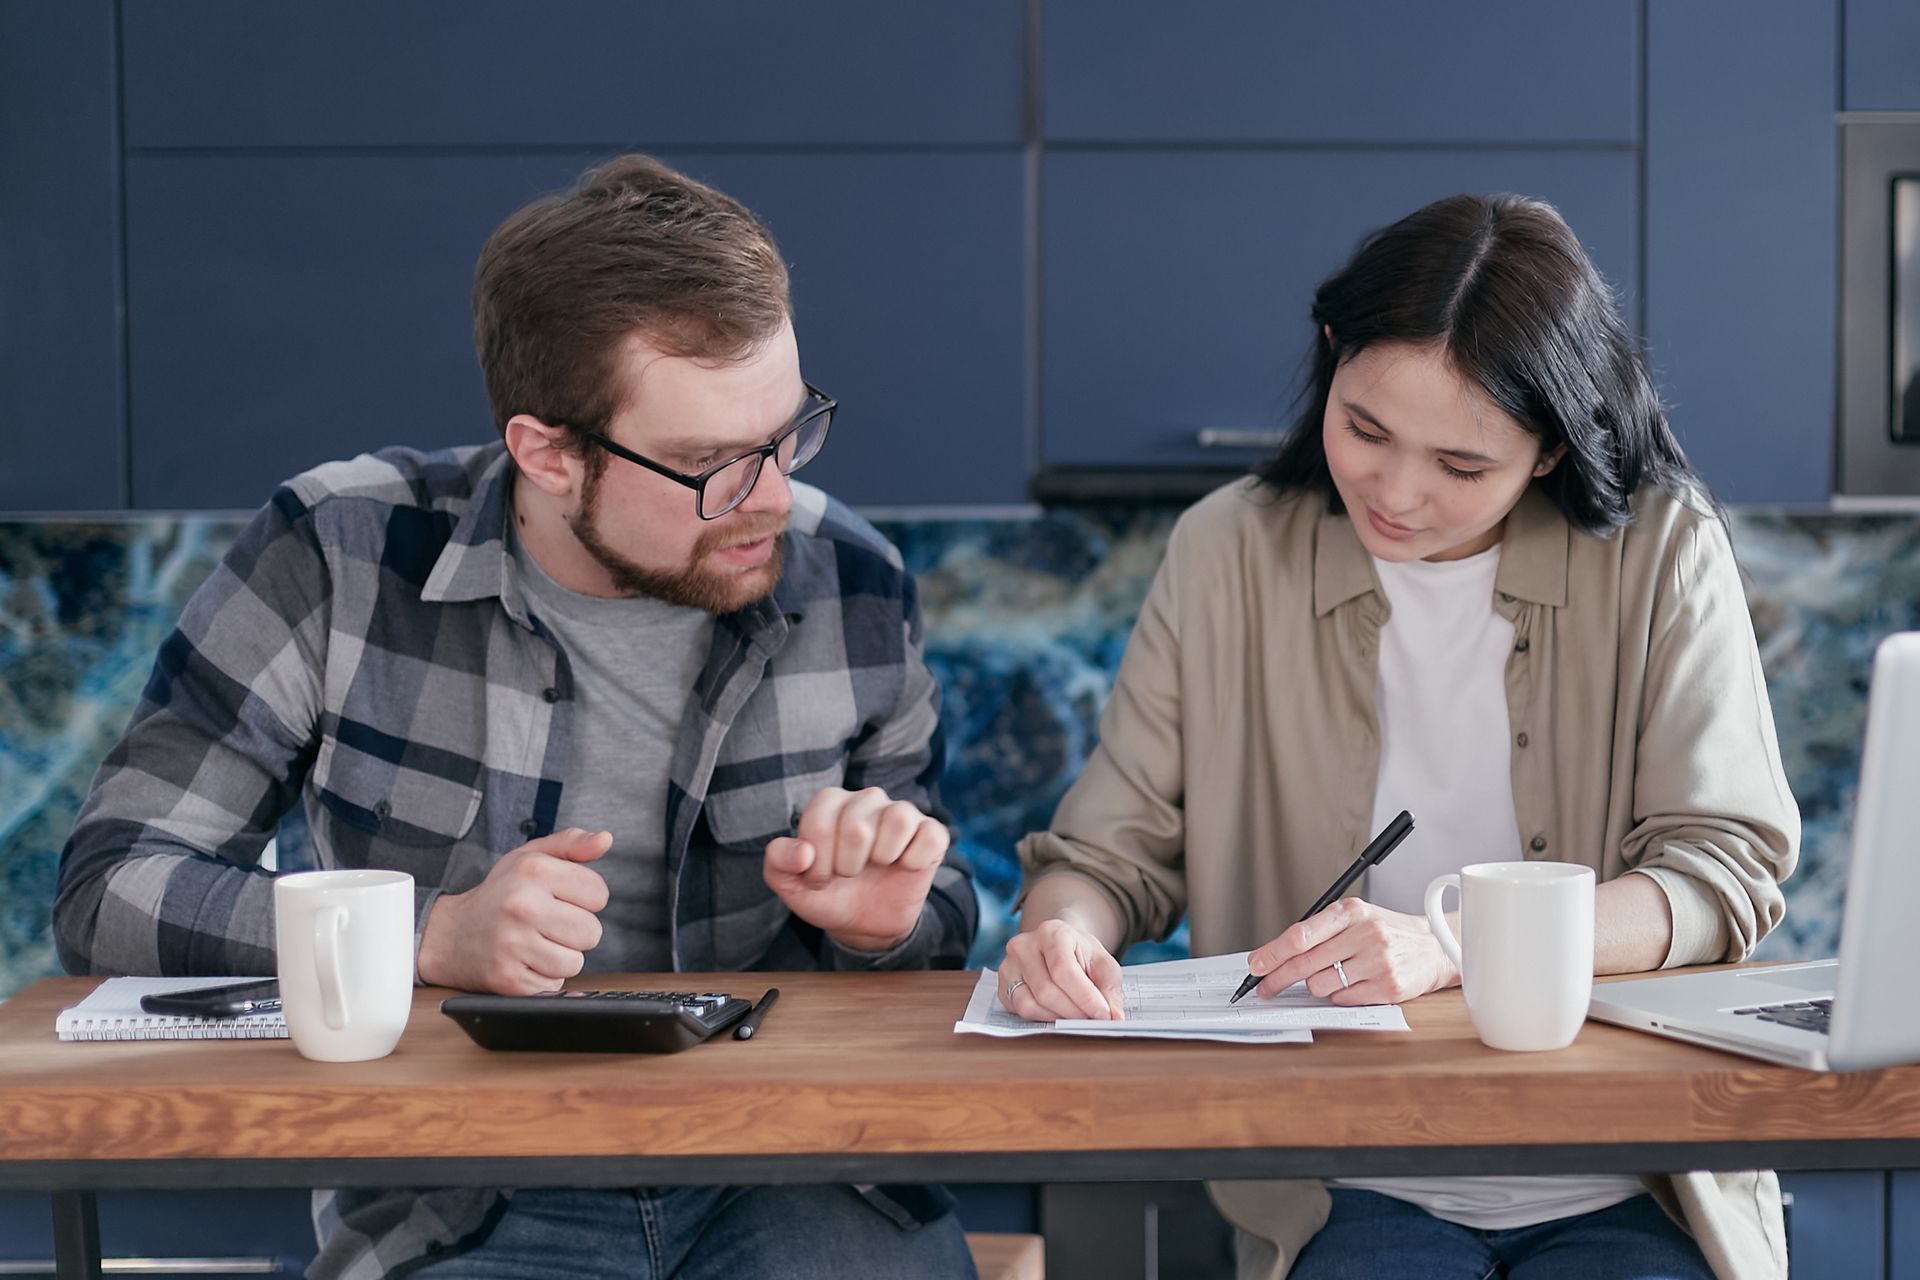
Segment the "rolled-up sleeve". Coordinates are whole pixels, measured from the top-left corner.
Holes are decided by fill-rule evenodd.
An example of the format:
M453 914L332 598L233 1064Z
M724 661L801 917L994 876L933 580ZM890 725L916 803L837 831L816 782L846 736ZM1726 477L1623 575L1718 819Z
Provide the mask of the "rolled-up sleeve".
M1720 522L1702 517L1676 533L1655 603L1639 723L1640 739L1634 783L1635 823L1621 850L1629 869L1649 875L1662 888L1672 909L1673 936L1665 966L1744 958L1784 917L1785 901L1780 885L1797 864L1801 819L1786 779L1752 623L1730 543Z

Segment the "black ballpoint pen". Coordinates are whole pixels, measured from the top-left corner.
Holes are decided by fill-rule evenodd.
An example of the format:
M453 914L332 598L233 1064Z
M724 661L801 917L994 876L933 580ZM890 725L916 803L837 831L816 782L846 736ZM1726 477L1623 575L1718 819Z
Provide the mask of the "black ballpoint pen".
M778 988L768 988L760 1000L734 1029L734 1038L743 1040L752 1038L766 1014L780 994Z
M1402 810L1362 851L1354 861L1298 919L1304 921L1333 903L1366 871L1386 858L1413 829L1415 821L1409 811ZM1229 1002L1234 1004L1259 984L1260 977L1249 972Z

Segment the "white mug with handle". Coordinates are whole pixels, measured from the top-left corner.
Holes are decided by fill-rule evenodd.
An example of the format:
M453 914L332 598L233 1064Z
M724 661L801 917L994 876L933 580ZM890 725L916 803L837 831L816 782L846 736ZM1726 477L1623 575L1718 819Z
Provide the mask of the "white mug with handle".
M1481 863L1432 879L1425 893L1425 914L1441 946L1461 972L1464 995L1472 1023L1482 1042L1495 1049L1522 1051L1559 1049L1573 1042L1590 1003L1594 957L1594 872L1590 867L1555 861ZM1442 911L1442 897L1450 886L1459 893L1461 937L1455 938Z
M283 1009L292 1041L305 1058L330 1062L359 1061L383 1057L395 1048L410 1014L414 971L414 883L410 874L384 870L339 870L296 873L277 878L274 887L278 971Z

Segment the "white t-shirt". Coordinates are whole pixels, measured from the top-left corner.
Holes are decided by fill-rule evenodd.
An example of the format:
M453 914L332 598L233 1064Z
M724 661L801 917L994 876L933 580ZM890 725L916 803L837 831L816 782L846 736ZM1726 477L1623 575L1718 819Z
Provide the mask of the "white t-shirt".
M1505 669L1514 641L1514 625L1491 608L1501 548L1495 548L1457 561L1373 562L1392 613L1381 631L1376 700L1382 744L1373 808L1376 831L1404 807L1416 817L1415 831L1367 877L1363 897L1392 911L1420 916L1429 880L1477 862L1518 860L1523 856L1513 802ZM1645 1191L1640 1179L1622 1175L1336 1179L1328 1185L1375 1191L1412 1203L1443 1219L1478 1229L1511 1229L1603 1209Z
M1381 631L1376 696L1381 752L1371 831L1377 831L1403 808L1415 815L1415 830L1367 876L1364 893L1368 901L1397 912L1421 916L1425 889L1432 878L1475 862L1517 860L1522 854L1512 791L1505 666L1514 642L1514 625L1492 609L1493 585L1499 563L1500 545L1458 561L1373 562L1392 611Z

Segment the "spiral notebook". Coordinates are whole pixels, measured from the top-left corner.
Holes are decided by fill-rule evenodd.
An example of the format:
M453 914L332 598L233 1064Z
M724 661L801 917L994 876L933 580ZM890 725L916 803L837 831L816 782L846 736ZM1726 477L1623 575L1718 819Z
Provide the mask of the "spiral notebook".
M143 995L194 989L216 984L226 979L121 977L108 979L77 1004L58 1013L55 1032L61 1041L99 1041L287 1038L288 1032L284 1016L278 1012L222 1018L150 1014L140 1008ZM234 977L233 982L247 981L246 977Z

